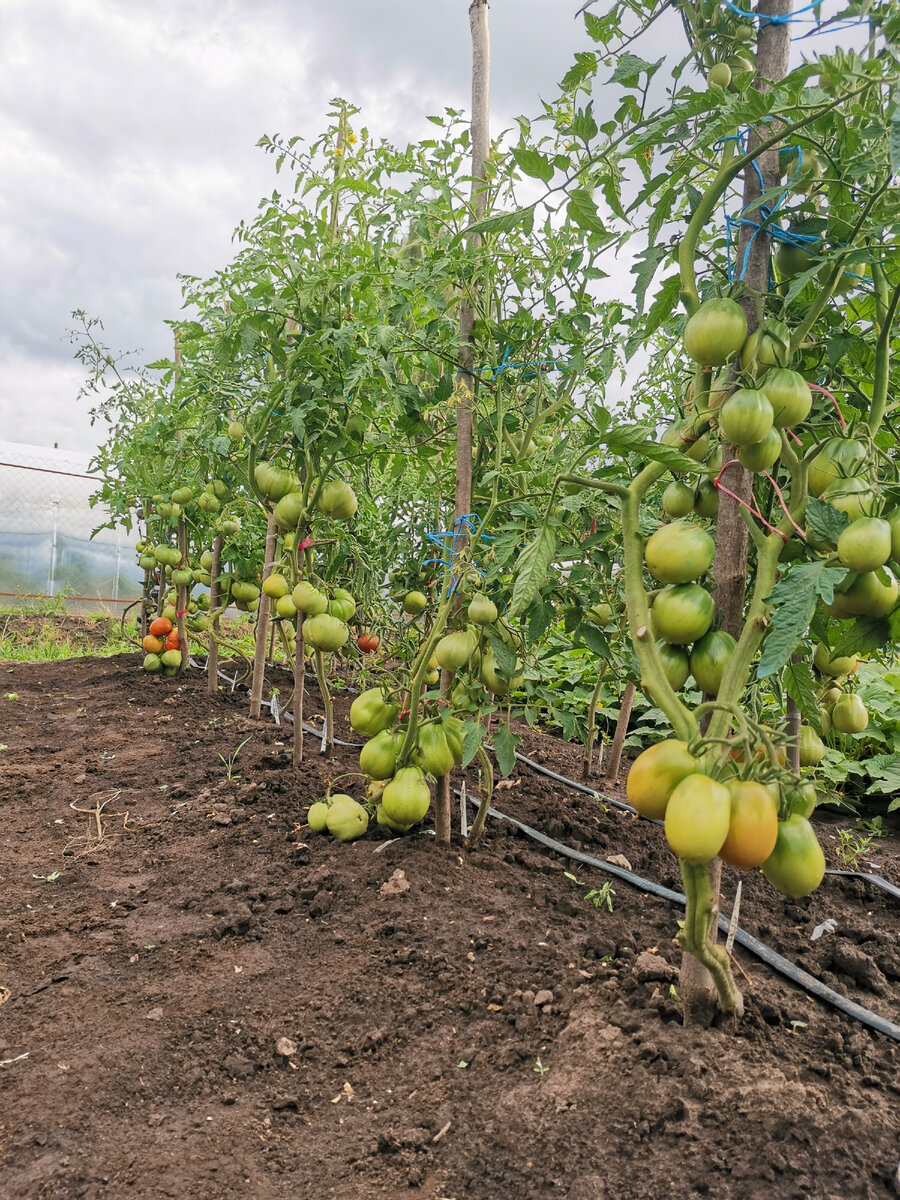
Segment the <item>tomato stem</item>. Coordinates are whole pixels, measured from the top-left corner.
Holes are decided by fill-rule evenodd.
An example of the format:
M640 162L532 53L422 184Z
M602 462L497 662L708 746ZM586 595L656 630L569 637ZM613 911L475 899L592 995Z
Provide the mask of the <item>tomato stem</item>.
M743 1012L743 998L734 980L729 957L723 948L711 942L709 936L715 916L715 897L709 881L708 864L696 864L679 859L686 897L685 923L678 940L682 950L691 954L708 970L715 984L720 1010L740 1017Z

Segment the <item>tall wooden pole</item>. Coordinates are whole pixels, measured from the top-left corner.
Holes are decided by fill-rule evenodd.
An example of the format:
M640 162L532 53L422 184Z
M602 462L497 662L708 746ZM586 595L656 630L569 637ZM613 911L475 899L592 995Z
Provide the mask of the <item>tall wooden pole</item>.
M714 566L714 600L720 627L737 638L742 628L748 569L748 533L737 501L723 491L720 495L716 531L716 556ZM744 294L739 298L747 319L748 335L759 326L768 288L772 241L767 232L742 224L734 264L735 279L743 282ZM753 85L755 91L771 91L771 84L784 78L788 70L791 35L789 22L761 20L757 40L756 74ZM685 1024L709 1025L716 1008L716 993L711 975L691 954L684 953L678 990L684 1003ZM751 221L761 220L757 205L764 190L778 186L781 178L778 149L763 152L756 160L760 175L749 165L745 171L742 206L742 215ZM723 472L722 484L747 503L752 494L752 474L736 462ZM760 17L785 17L792 12L792 0L760 0L757 11ZM721 886L721 859L715 858L710 868L712 894L718 898ZM752 128L748 136L748 150L759 144L762 139ZM734 447L725 446L725 462L735 457ZM712 921L710 936L715 941L718 922ZM771 127L765 126L765 136L771 135Z
M473 337L476 314L475 301L476 275L473 269L461 291L458 368L456 379L456 397L457 401L454 523L472 511L472 493L474 387L474 358ZM478 221L486 214L487 190L484 178L484 166L489 154L490 143L489 120L490 44L487 0L471 0L468 11L472 45L471 167L470 225ZM449 775L437 779L435 801L435 827L437 845L450 846L452 811ZM441 695L448 699L452 681L451 673L442 672ZM480 234L469 234L466 245L471 252L478 249L482 240Z

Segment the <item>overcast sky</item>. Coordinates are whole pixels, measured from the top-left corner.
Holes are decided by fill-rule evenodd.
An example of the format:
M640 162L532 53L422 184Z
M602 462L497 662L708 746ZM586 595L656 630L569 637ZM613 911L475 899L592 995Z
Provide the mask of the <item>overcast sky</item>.
M75 400L83 375L65 335L73 308L103 319L107 343L115 350L140 349L143 362L171 353L169 329L161 323L180 312L179 272L205 276L230 260L232 231L276 185L272 159L254 146L263 132L313 136L322 129L329 100L338 94L362 107L365 123L377 135L405 141L433 130L423 118L448 106L469 109L470 47L466 0L148 0L3 0L0 35L0 414L5 439L90 452L98 441L84 401ZM492 0L492 132L497 133L518 113L535 113L586 41L581 20L573 19L583 0ZM675 31L668 16L637 51L647 58L666 53Z
M232 230L276 184L272 159L254 146L262 132L313 136L322 129L329 100L338 94L362 106L364 120L375 133L404 140L432 131L423 118L448 106L469 108L470 47L466 0L175 0L4 0L0 44L0 173L0 408L5 439L89 451L97 444L84 402L74 402L83 374L64 335L76 307L103 318L108 343L115 349L142 348L146 362L171 351L164 318L177 316L181 302L176 273L207 275L230 259ZM535 112L540 93L550 95L584 37L576 0L494 0L491 9L493 131L521 111Z

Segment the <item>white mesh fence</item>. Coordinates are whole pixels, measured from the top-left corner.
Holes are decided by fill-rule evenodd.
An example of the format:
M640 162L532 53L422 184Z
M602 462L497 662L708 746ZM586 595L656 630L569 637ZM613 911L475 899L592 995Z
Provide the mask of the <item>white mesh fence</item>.
M127 535L123 529L102 530L92 538L90 532L109 518L103 506L90 507L89 497L100 486L87 472L87 456L9 442L0 442L0 604L12 604L48 597L64 596L67 604L80 609L124 606L140 596L143 574L137 564L134 547L138 532Z

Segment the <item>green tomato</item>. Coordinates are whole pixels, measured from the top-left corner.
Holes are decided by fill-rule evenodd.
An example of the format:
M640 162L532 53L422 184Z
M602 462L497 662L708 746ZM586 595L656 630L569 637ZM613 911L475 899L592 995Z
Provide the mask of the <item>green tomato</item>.
M317 649L327 652L332 652L342 647L347 641L349 637L349 628L343 621L327 613L323 613L307 617L302 623L302 633L304 640Z
M422 612L427 607L428 603L427 597L420 591L415 590L406 594L403 603L403 611L409 615L416 615Z
M746 318L742 309L735 301L727 298L716 298L703 303L689 319L684 332L685 351L691 359L703 366L722 366L742 348L747 336Z
M810 822L797 812L779 824L775 848L762 867L763 874L779 890L794 898L799 898L809 894L819 886L825 874L825 858Z
M682 584L691 582L707 572L712 565L715 555L715 544L711 536L701 527L686 521L676 521L663 526L656 530L647 541L645 548L645 560L649 571L658 581L667 584Z
M358 502L356 496L350 485L341 480L333 480L325 483L320 492L316 505L319 511L325 515L337 520L348 520L357 512Z
M657 636L674 645L685 645L696 642L709 630L714 614L714 604L711 595L697 584L686 583L665 588L657 595L652 608L653 627Z
M667 515L675 519L687 516L693 510L694 502L694 490L681 480L674 480L668 485L663 493L661 502L663 510Z
M690 667L692 675L703 692L714 697L718 694L724 670L734 653L737 641L725 631L716 630L709 632L693 645L690 655Z
M885 564L891 555L892 543L890 522L874 517L859 517L843 530L838 539L837 552L841 563L849 569L859 573L875 570Z
M702 864L710 861L718 854L728 834L731 816L731 799L727 788L704 774L696 773L687 776L674 788L665 811L665 834L671 848L680 857L693 864Z
M746 446L761 442L773 427L773 411L771 403L762 391L754 389L740 388L729 396L722 406L719 413L719 427L724 438L737 446Z
M834 705L831 711L831 720L835 729L844 734L854 734L863 732L869 724L869 714L866 707L858 695L854 694L844 694Z
M382 806L386 816L399 825L409 826L423 819L430 805L431 796L424 772L417 766L401 768L387 784L382 795Z
M770 402L773 413L773 424L778 429L792 427L803 422L808 417L812 407L812 394L808 384L798 372L782 367L773 367L767 371L760 386L760 390Z
M662 640L657 640L656 649L661 661L665 675L672 689L677 692L683 687L690 673L689 658L687 651L681 646L672 645Z
M362 692L351 704L349 714L350 724L354 731L373 737L395 722L399 710L398 706L388 701L379 687L374 687Z
M353 841L367 832L368 826L368 815L365 808L350 796L340 794L332 797L326 816L326 828L338 841L345 842Z

